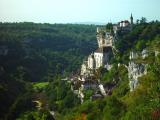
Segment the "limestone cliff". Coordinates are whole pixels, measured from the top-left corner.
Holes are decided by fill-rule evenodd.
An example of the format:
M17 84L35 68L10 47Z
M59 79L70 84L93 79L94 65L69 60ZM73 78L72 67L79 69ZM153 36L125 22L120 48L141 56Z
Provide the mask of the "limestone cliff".
M147 73L147 65L142 63L136 63L135 60L136 59L139 57L142 57L143 59L147 56L147 52L144 53L145 50L143 50L141 56L136 52L131 51L130 54L130 60L128 64L128 75L129 81L130 91L132 91L137 87L138 83L138 78Z

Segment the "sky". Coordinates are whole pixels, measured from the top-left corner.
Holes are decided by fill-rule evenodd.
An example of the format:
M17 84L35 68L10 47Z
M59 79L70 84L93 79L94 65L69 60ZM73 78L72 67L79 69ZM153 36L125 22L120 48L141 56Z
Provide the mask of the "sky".
M139 19L143 16L144 17L146 17L148 21L155 20L160 20L160 0L0 0L0 22L26 22L47 23L75 23L92 22L103 23L114 22L112 23L118 22L122 20L129 20L131 13L133 14L134 20Z

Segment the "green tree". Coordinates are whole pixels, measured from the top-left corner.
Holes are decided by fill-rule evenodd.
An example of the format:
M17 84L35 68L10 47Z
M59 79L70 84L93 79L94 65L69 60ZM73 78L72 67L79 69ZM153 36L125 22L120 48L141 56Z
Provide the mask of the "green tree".
M147 19L144 17L142 17L140 21L141 24L143 24L147 22Z

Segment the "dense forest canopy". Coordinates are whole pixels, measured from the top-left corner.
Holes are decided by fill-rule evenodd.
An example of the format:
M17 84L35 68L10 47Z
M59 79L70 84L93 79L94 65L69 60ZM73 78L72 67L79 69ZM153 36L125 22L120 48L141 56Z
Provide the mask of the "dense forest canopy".
M95 34L96 26L92 25L79 25L65 24L67 25L59 24L44 24L24 23L0 23L0 43L1 51L5 49L7 51L7 55L1 55L1 66L7 73L15 71L17 67L21 67L27 75L29 81L39 81L43 80L46 75L48 70L54 74L62 74L65 72L71 72L77 69L80 65L85 56L91 52L96 46L96 39Z
M16 99L20 99L18 97L27 92L32 91L30 87L27 82L31 82L48 81L59 74L65 75L69 73L77 71L86 55L88 55L91 51L95 49L96 45L96 36L95 38L96 26L94 25L89 25L67 24L40 24L30 23L24 22L26 23L0 23L0 103L1 108L0 119L7 112L11 109L11 105L16 104Z

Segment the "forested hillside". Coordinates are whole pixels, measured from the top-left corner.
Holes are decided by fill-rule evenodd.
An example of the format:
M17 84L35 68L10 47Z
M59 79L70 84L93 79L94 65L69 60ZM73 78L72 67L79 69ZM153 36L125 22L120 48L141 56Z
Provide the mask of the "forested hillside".
M84 58L95 49L97 45L96 40L96 26L92 25L76 25L68 24L64 25L58 24L45 24L23 23L1 23L0 26L0 108L0 120L54 120L52 119L61 120L152 120L159 120L160 116L160 47L160 22L156 21L147 23L142 22L133 26L132 31L125 33L118 32L115 46L116 48L115 55L111 62L113 66L110 70L104 70L100 68L100 72L98 77L103 83L111 85L114 84L114 87L109 95L101 99L91 101L89 96L92 91L91 90L85 93L87 97L82 105L79 98L73 92L70 87L70 82L68 82L63 78L72 73L77 73ZM128 67L130 51L135 51L142 52L143 49L148 50L148 56L144 59L139 57L133 61L142 64L148 64L147 73L139 78L138 77L139 83L136 89L131 92L129 86L128 70L126 66ZM37 83L41 81L46 83ZM38 103L40 107L36 107Z
M1 105L0 114L0 119L7 115L9 111L15 111L15 107L19 100L24 99L31 99L32 95L32 86L27 82L32 82L49 81L59 74L63 75L62 76L72 72L76 72L80 66L81 63L85 57L89 53L96 47L96 39L95 34L96 30L96 26L92 25L81 25L65 24L67 25L59 24L46 24L24 23L0 23L0 107ZM31 103L26 103L31 107L32 101ZM29 95L23 95L27 93ZM12 113L15 115L16 117L16 113ZM10 118L14 118L12 115ZM18 115L18 109L17 112Z
M1 54L1 67L8 72L16 71L17 67L22 67L25 73L29 77L25 80L33 81L37 81L44 80L46 75L48 71L55 74L62 74L66 72L71 72L77 69L82 61L85 55L86 55L94 49L96 45L96 39L95 34L96 30L96 26L78 25L63 25L53 24L55 25L47 24L22 23L0 23L0 47L2 52L7 51L6 55Z
M113 67L108 71L100 75L100 79L105 83L109 85L116 84L112 91L112 93L103 99L93 101L87 100L81 105L77 107L77 106L69 112L64 112L61 119L70 120L80 119L95 120L160 120L160 47L159 49L160 43L160 22L156 21L157 22L152 22L148 23L144 22L139 24L134 25L132 31L127 33L118 33L118 38L115 44L117 49L117 51L114 60L112 61ZM148 64L147 70L147 74L144 75L138 78L139 83L137 87L134 91L130 91L128 73L127 67L130 61L129 58L130 51L136 51L140 52L144 49L148 50L148 56L144 59L139 57L133 61L140 64Z

